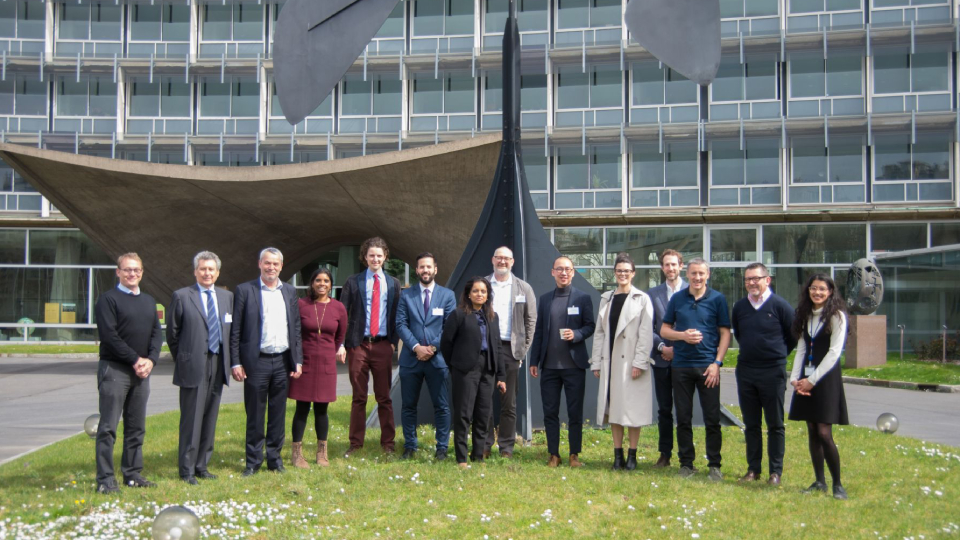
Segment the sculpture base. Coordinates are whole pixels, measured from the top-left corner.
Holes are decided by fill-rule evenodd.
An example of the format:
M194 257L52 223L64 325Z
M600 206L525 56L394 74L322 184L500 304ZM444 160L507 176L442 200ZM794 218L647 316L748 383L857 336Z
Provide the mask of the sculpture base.
M886 364L887 357L887 320L885 315L853 315L848 317L849 329L845 354L844 368L861 368Z

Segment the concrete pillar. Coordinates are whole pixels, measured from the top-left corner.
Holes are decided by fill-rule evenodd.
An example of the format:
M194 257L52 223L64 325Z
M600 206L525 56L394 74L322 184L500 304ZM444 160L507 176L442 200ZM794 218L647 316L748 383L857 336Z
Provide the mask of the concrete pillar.
M339 287L343 285L348 277L361 271L363 267L359 259L359 246L353 245L351 246L341 246L339 249L339 255L338 259L335 286Z

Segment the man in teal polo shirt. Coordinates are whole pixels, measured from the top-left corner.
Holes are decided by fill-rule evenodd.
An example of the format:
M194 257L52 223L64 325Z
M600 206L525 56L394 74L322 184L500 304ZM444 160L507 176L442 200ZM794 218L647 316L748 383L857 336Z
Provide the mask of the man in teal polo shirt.
M688 288L673 295L664 314L660 337L674 341L674 358L672 364L672 379L677 420L677 438L681 477L691 477L697 470L693 464L696 455L692 432L693 395L695 390L698 394L706 428L706 448L710 479L714 481L723 480L720 470L722 438L720 426L720 381L719 370L731 339L729 311L725 296L707 286L710 275L709 265L703 258L694 258L687 265Z

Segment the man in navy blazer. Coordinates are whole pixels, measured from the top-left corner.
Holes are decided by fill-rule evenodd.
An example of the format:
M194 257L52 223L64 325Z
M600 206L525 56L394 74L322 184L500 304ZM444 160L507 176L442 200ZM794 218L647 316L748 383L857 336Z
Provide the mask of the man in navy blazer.
M349 376L353 394L349 428L349 454L363 447L365 435L368 388L372 376L381 430L380 444L383 451L389 454L394 452L395 425L390 390L392 375L392 359L399 337L396 330L396 321L400 287L399 280L384 273L383 266L389 256L389 249L383 238L373 237L363 242L360 249L360 259L367 268L362 272L348 277L342 289L340 300L345 307L348 315L348 326L344 345L347 352Z
M535 378L542 375L540 385L549 455L548 467L558 467L561 462L559 454L559 412L561 389L565 393L569 423L570 467L579 467L583 464L577 459L582 447L583 402L585 389L585 375L589 365L589 355L585 340L593 335L595 328L595 318L591 296L571 286L575 270L571 258L562 255L554 263L551 271L557 286L554 290L541 296L538 303L538 313L534 337L530 352L531 359L530 374Z
M281 454L284 441L286 404L289 377L299 378L303 361L300 319L297 294L293 286L284 283L278 278L283 264L283 254L275 248L267 248L260 252L259 266L261 274L258 279L238 285L234 294L233 322L230 334L230 347L233 379L244 382L244 400L246 415L246 466L242 476L251 476L258 471L264 459L263 448L266 440L266 458L268 469L283 473ZM264 433L264 413L267 417L265 438Z
M434 256L428 252L419 254L416 261L416 272L419 278L419 284L402 291L397 312L397 331L403 344L399 357L399 370L402 398L402 424L404 439L404 450L401 459L410 459L417 449L417 414L420 392L425 380L434 406L434 422L436 430L436 460L446 459L449 440L450 420L450 410L448 402L448 384L449 369L439 349L444 322L456 308L455 296L452 291L436 284L434 280L437 270Z
M673 342L660 337L660 331L669 300L677 292L688 287L680 276L683 266L683 255L672 249L666 249L661 253L659 258L665 282L648 290L654 309L653 334L653 350L651 356L654 361L654 380L655 392L658 405L658 425L659 437L658 448L660 455L654 467L659 468L669 467L672 454L674 433L673 406L673 392L671 366L673 355Z

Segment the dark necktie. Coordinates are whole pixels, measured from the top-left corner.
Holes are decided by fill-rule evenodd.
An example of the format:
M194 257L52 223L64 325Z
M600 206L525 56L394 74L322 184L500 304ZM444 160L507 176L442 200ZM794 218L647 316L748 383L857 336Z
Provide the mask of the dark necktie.
M206 316L206 320L208 327L208 350L214 354L219 354L221 335L221 331L216 309L213 298L212 291L205 289L207 311Z
M379 332L380 302L380 282L378 276L374 275L373 282L373 288L370 315L370 337L374 337L378 336Z
M423 310L424 320L426 321L429 315L430 299L430 290L425 288L424 293Z

